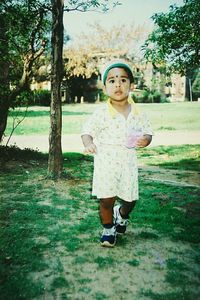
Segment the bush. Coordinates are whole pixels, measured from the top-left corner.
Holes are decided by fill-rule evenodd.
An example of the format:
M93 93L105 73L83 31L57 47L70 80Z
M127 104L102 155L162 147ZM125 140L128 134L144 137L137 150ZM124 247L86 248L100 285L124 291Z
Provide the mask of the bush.
M98 90L100 101L106 101L108 98L108 96L104 93L102 89L98 89Z
M142 90L140 91L134 92L132 95L132 99L137 103L160 103L167 102L167 98L160 93L159 91Z
M38 90L34 92L34 105L45 106L50 106L51 98L51 92L48 90Z
M16 98L16 100L14 106L18 106L16 107L22 106L26 106L33 105L34 103L34 95L33 91L27 90L26 91L22 91Z
M34 91L28 90L27 91L23 91L19 96L17 96L14 106L28 106L32 105L45 106L50 106L51 96L51 92L47 90L38 90Z

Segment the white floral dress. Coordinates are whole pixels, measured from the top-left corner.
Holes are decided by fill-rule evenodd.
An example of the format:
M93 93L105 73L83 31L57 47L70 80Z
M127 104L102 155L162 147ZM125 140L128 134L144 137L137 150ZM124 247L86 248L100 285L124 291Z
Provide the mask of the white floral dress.
M138 170L136 152L135 148L128 148L125 146L128 133L132 130L140 130L144 134L153 135L152 130L148 119L144 113L135 114L132 105L132 110L128 115L127 119L121 114L116 111L113 116L110 112L109 105L103 105L98 108L83 126L82 135L87 134L92 136L97 147L97 152L94 156L94 167L93 180L92 195L93 195L100 199L105 198L114 197L116 196L126 201L130 202L138 200Z

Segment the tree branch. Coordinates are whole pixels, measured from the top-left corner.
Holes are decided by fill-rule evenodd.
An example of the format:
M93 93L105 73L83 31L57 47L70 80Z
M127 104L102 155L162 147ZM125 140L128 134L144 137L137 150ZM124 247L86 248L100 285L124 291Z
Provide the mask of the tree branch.
M28 108L28 106L26 106L26 109L24 115L21 120L18 120L16 125L15 123L16 119L17 121L18 115L15 117L13 117L13 122L12 129L10 133L9 137L6 143L6 147L7 147L12 136L16 128L22 123L25 118L27 114ZM18 111L19 113L19 110Z

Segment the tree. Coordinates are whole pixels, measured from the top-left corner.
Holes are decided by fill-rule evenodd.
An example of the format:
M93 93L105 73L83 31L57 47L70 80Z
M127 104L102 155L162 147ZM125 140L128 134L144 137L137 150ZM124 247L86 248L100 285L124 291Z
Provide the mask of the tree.
M200 99L200 69L198 69L197 68L196 72L195 76L196 75L192 85L192 90L194 98L196 101L199 97Z
M107 11L109 8L107 0L96 1L96 0L87 1L77 0L67 0L64 7L64 0L51 0L52 20L52 35L51 44L52 48L51 53L52 53L51 76L51 85L52 89L51 100L51 109L50 116L51 114L50 124L51 122L49 141L50 141L49 148L48 171L48 176L53 178L57 178L61 177L63 172L62 163L61 135L62 129L62 123L61 118L62 114L61 103L61 83L63 76L63 60L62 56L63 46L63 15L64 11L69 12L74 10L84 12L88 10L96 10ZM114 7L119 4L118 2L114 3L111 1Z
M119 25L108 28L96 23L88 25L92 27L92 33L84 32L81 33L74 42L64 48L64 60L65 76L63 84L67 91L69 102L74 101L75 97L79 103L82 96L90 102L95 101L100 98L102 99L103 95L97 84L102 65L105 63L105 60L117 58L122 58L128 60L133 66L133 68L137 69L138 63L141 61L140 50L141 45L147 37L148 29L146 26L137 26L133 23L129 25ZM77 91L77 85L78 84L79 88Z
M10 108L15 106L15 98L28 86L32 73L33 65L44 52L48 41L47 37L48 21L48 17L47 19L48 12L43 5L42 1L29 1L23 0L19 2L12 0L7 1L3 0L0 4L0 141L1 141L6 127L8 112Z
M48 171L48 175L51 177L61 177L63 169L62 164L62 153L61 142L62 120L61 97L61 84L63 76L63 64L62 60L63 42L63 22L64 0L52 0L52 26L51 49L51 100L50 121L51 127L50 125L49 148Z
M102 63L102 60L106 59L119 58L125 58L128 60L136 62L142 58L139 57L141 42L142 44L147 36L148 29L144 26L136 26L132 24L128 26L126 25L121 25L115 26L111 29L106 28L102 26L97 23L91 25L93 30L92 29L92 34L86 34L83 32L76 43L65 49L64 54L64 60L65 64L66 76L68 78L75 76L76 77L80 76L84 78L90 78L94 74L99 75L99 68Z
M143 47L145 58L157 66L167 65L169 70L177 72L182 74L186 74L199 66L200 62L200 0L184 0L184 5L180 7L174 5L170 6L168 13L154 14L152 18L156 26L152 33L150 34Z

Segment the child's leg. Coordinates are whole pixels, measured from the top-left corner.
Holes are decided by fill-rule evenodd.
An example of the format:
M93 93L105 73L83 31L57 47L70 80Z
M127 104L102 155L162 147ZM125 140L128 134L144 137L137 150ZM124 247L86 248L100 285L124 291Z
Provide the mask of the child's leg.
M128 219L129 215L135 206L136 205L136 201L130 202L129 202L122 200L122 205L120 207L119 211L122 218L127 219Z
M100 199L99 212L101 221L103 226L103 230L102 235L100 241L102 246L111 247L112 247L115 245L116 239L116 231L115 227L113 223L113 207L115 202L115 198L103 198L105 199Z
M115 199L113 196L112 198L108 198L100 199L100 203L99 210L100 218L103 225L113 225L113 209L115 201Z
M128 222L130 212L132 211L137 201L129 202L122 200L122 201L121 205L118 205L114 207L114 220L116 228L116 232L119 234L123 234L125 233Z

